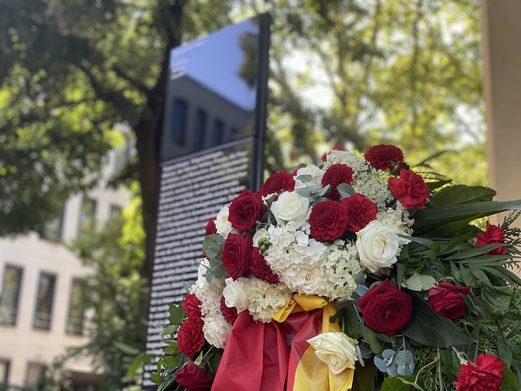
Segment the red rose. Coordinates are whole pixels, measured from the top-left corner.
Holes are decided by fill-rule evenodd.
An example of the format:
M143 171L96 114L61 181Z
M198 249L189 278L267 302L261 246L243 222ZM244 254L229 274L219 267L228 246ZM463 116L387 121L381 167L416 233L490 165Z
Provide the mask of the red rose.
M222 262L224 269L233 280L235 280L245 275L249 269L251 260L252 244L252 238L249 236L237 234L229 234L224 243L222 254Z
M404 208L415 208L424 206L429 196L429 188L421 176L410 170L401 170L399 178L389 178L389 187L394 197L400 201Z
M460 366L460 371L457 378L454 382L457 391L498 391L503 377L503 362L495 356L487 354L480 354L477 358L475 363L469 362Z
M274 284L279 282L278 276L274 274L270 267L265 260L259 249L259 248L254 247L252 252L252 256L250 268L250 273L254 276L267 282Z
M501 243L505 243L505 233L504 229L496 225L491 224L487 221L486 230L487 231L478 233L476 237L477 239L476 246L481 247L490 244ZM492 255L505 255L507 251L506 245L492 250L486 253Z
M193 362L189 362L178 370L176 374L176 382L183 387L184 387L189 391L205 391L210 390L213 382L213 377Z
M466 295L470 292L470 287L459 287L451 283L445 282L439 282L436 286L430 289L428 293L428 302L429 304L435 312L444 317L454 320L460 319L466 315L467 311L467 306L461 295Z
M223 316L227 322L231 325L233 325L238 315L237 310L236 308L226 306L225 300L224 296L222 296L220 302L220 309Z
M229 209L229 215L228 219L232 226L240 232L248 231L254 227L256 223L261 217L263 210L263 204L258 195L254 194L249 190L245 190L231 202Z
M205 232L205 236L207 236L213 234L217 234L217 230L215 225L216 217L212 217L208 222L206 226Z
M193 294L187 294L184 298L182 305L182 307L185 313L188 318L193 318L201 320L201 301Z
M390 280L386 280L372 287L369 291L359 299L358 305L363 316L365 325L375 331L381 333L388 335L395 335L404 328L411 321L413 308L412 299L409 295L401 291Z
M191 358L197 354L201 350L205 343L205 340L202 329L203 325L203 321L199 319L193 318L188 318L183 322L179 328L177 336L177 345L180 352Z
M402 162L404 158L403 153L400 148L393 145L385 145L376 145L368 149L364 155L365 160L369 162L372 167L383 170L388 170L393 169L393 165L397 164Z
M339 238L344 234L348 220L345 208L340 204L334 201L323 201L313 206L309 220L311 235L313 238L319 241L324 241L335 240Z
M370 222L376 219L378 209L375 203L362 194L357 193L346 198L341 203L346 210L348 220L347 225L347 231L356 232L362 229Z
M258 193L261 196L267 196L268 194L279 193L286 191L294 191L295 181L292 174L288 172L283 171L279 171L272 174L264 183Z
M332 200L340 200L340 195L336 189L339 184L344 183L351 184L353 180L354 173L352 169L346 165L341 163L337 163L332 165L327 169L322 178L321 182L323 186L330 185L330 189L327 196L329 198Z

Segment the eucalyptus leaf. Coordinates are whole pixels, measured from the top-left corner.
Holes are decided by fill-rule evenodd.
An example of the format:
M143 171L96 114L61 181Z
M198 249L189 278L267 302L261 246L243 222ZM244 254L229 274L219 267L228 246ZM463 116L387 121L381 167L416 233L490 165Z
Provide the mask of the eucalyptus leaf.
M296 178L299 182L306 183L307 183L312 180L313 177L311 175L303 174L302 175L298 175Z
M435 286L437 280L432 276L415 273L412 276L403 281L402 286L414 291L426 291Z
M340 183L336 188L342 199L349 197L351 195L355 194L356 192L352 186L346 183Z
M222 236L215 234L211 234L213 235L208 235L204 237L203 244L203 250L207 257L211 259L217 257L220 252L224 242L224 240Z

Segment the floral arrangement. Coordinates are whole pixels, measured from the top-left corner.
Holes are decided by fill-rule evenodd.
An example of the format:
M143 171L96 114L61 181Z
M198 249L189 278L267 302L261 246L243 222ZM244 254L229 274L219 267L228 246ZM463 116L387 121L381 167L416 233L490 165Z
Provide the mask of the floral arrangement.
M521 281L509 266L519 257L520 230L511 225L520 213L513 212L498 226L482 218L504 211L521 209L521 201L501 202L492 200L496 192L486 187L455 185L447 178L429 171L428 161L412 169L405 163L402 151L394 145L376 145L363 154L335 149L323 157L322 165L302 165L292 172L274 172L257 192L244 191L207 223L198 277L181 304L170 306L171 324L164 329L165 352L153 377L160 389L215 390L255 389L264 390L446 390L469 391L519 390L521 374L520 325Z

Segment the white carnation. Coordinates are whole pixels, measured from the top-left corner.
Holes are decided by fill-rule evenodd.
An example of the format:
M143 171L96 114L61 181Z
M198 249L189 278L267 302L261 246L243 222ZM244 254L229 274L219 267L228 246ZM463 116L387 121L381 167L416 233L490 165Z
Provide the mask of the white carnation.
M271 211L279 224L290 221L302 221L306 219L309 211L309 198L301 196L295 192L283 192L275 202L274 201L271 207Z
M231 330L231 326L225 319L220 312L214 312L204 317L204 321L203 330L204 336L207 342L214 346L218 348L224 348L229 335Z
M297 170L297 175L295 178L295 189L304 188L310 186L321 186L322 177L324 172L318 167L314 165L308 165ZM309 181L303 182L297 178L302 175L310 176L311 178Z
M357 238L356 245L360 258L362 264L374 273L381 269L390 267L397 262L397 256L400 250L400 239L393 230L383 224L379 220L374 220L361 230L357 232Z
M262 244L269 241L269 237L268 232L266 229L262 228L256 231L253 237L253 246L256 247L261 247Z
M232 278L227 278L225 281L226 286L223 290L223 294L225 301L226 306L231 308L235 307L239 313L247 309L249 304L248 293L248 284L249 286L248 278L242 277L234 281Z
M216 217L215 223L216 229L218 234L226 238L233 228L231 224L228 220L229 214L229 207L225 205L219 212Z

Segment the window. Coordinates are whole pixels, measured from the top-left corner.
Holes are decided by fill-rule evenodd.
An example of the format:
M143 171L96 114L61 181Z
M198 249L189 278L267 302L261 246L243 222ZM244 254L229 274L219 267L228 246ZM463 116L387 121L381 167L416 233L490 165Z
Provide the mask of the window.
M117 217L121 216L122 210L122 209L120 206L116 205L110 205L109 214L109 220Z
M58 216L53 219L45 224L43 229L42 236L43 238L54 241L58 241L62 238L63 222L64 214L65 210L65 206L63 206L60 211Z
M198 109L196 115L195 120L195 124L193 138L193 150L196 151L204 149L205 143L205 139L207 119L207 115L204 110Z
M37 385L38 382L43 373L44 365L39 363L29 362L27 366L25 384L26 382L26 386L33 386Z
M182 146L185 145L188 106L187 102L181 99L177 99L174 101L172 119L173 123L172 132L172 138L175 144Z
M0 385L6 385L8 384L8 380L9 370L10 364L8 360L0 359Z
M51 324L52 310L54 297L54 293L56 277L53 275L45 273L41 273L39 277L35 312L34 317L34 327L40 329L50 329Z
M14 266L6 266L4 272L2 290L0 297L0 324L15 325L17 317L22 278L22 269Z
M223 143L224 133L224 124L222 120L216 119L214 123L213 132L213 146L215 146L219 145Z
M96 214L97 204L95 200L87 197L84 197L82 201L80 212L79 225L79 232L80 234L88 232L95 228L95 220Z
M68 334L81 335L83 334L84 322L84 308L83 306L85 294L85 284L83 280L76 278L74 278L72 282L69 310L67 325L66 330Z

